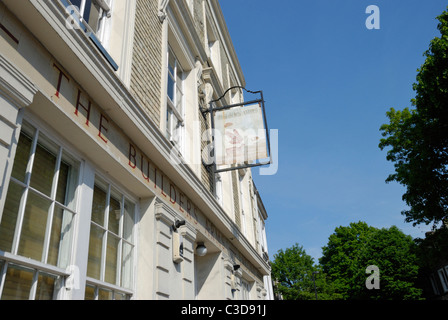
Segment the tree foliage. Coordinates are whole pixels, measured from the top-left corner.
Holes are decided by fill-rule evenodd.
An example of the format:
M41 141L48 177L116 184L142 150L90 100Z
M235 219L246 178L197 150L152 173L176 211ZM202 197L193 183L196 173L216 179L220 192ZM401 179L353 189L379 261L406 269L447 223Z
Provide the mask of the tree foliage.
M365 270L368 265L360 264L360 259L362 252L366 247L366 245L373 233L374 229L362 221L357 223L351 223L349 227L338 227L330 237L327 246L323 247L322 256L320 260L324 273L328 274L329 278L334 284L337 292L341 293L344 299L348 299L357 295L360 287L364 286L364 282L360 281L361 275Z
M281 249L274 256L274 260L272 263L272 276L276 284L275 290L282 295L284 300L315 300L317 290L318 299L323 300L331 300L340 298L341 296L334 293L331 284L327 283L325 275L321 272L319 266L314 265L314 259L306 253L302 246L297 244L285 250ZM313 275L316 286L316 292L314 286Z
M429 232L427 232L425 239L415 239L418 246L417 254L419 258L420 262L420 266L424 267L431 271L432 271L443 261L448 261L448 226L445 222L439 229Z
M347 227L338 227L330 237L327 245L323 249L323 255L320 261L323 272L328 275L329 280L333 283L335 291L342 295L343 299L390 299L394 300L419 299L422 291L415 286L418 274L418 267L416 253L416 246L412 238L404 234L395 226L388 229L379 229L369 226L364 222L352 223ZM372 265L378 266L380 273L380 289L367 290L366 285L367 276L366 268Z
M416 252L417 247L411 236L406 235L395 226L385 230L385 228L376 230L368 243L360 259L365 265L374 265L379 266L381 285L379 290L368 290L364 287L359 294L359 298L378 299L405 300L413 300L421 298L422 290L418 288L416 284L419 268Z
M429 48L424 55L426 59L424 63L418 70L417 81L413 86L416 96L411 100L413 109L406 108L402 111L397 111L392 108L387 113L390 122L381 126L382 138L379 145L381 149L390 148L387 153L387 160L394 162L395 172L387 177L387 182L395 181L405 186L406 191L402 198L410 208L402 212L407 222L432 224L436 224L448 216L448 14L447 10L437 18L439 22L438 29L442 35L432 40Z

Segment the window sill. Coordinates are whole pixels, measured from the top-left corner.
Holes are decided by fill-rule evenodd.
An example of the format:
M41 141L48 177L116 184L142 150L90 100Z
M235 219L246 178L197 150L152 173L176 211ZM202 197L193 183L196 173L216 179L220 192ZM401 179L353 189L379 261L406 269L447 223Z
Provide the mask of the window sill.
M3 260L7 262L22 266L27 267L31 269L46 272L55 275L59 276L66 277L70 276L70 273L63 269L53 266L34 260L20 256L17 256L7 252L0 251L0 260Z

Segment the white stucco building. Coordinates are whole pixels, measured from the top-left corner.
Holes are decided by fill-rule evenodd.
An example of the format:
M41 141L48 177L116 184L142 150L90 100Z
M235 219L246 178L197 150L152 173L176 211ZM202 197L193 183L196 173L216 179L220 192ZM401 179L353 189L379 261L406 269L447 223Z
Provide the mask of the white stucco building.
M218 0L0 0L0 299L245 299L260 300L273 298L267 249L265 222L268 216L253 181L251 169L223 172L213 180L201 157L205 143L202 135L209 127L209 119L201 113L201 107L220 96L229 88L246 85ZM243 92L235 88L222 103L243 102ZM196 248L202 244L208 249L204 256Z

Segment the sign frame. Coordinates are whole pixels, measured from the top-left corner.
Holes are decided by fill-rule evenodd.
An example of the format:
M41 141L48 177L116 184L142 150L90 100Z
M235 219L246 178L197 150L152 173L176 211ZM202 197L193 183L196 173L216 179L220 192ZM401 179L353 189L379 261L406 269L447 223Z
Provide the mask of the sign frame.
M204 117L206 113L210 113L211 122L211 126L212 132L216 129L215 126L215 112L220 111L227 110L232 108L239 107L250 106L255 104L259 104L262 110L263 122L265 130L268 157L269 161L260 163L232 165L229 168L217 169L216 159L214 159L213 163L205 166L210 168L213 175L213 181L215 181L217 173L225 172L243 169L263 166L272 164L272 160L269 131L266 116L264 96L262 91L252 91L248 90L244 87L240 86L235 86L226 90L223 95L219 98L209 102L209 108L201 111ZM218 102L224 98L229 91L234 89L242 89L249 93L254 94L258 94L259 98L245 102L234 104L213 108L214 103ZM215 138L212 133L212 138L213 151L216 156L216 151Z

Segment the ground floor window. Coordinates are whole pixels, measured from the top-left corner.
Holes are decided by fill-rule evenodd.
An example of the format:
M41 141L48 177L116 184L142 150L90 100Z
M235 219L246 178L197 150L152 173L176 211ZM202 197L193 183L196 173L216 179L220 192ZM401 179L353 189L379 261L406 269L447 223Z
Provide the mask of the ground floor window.
M65 270L70 262L70 252L73 241L73 223L76 212L76 192L79 181L79 170L80 164L61 147L44 134L24 121L21 131L0 226L0 264L0 293L1 299L51 299L55 297L57 280L65 274ZM48 273L51 269L55 273Z
M26 267L12 263L5 263L3 260L0 264L2 267L2 293L1 300L52 300L57 298L57 286L61 279L61 276L44 272L37 269Z
M246 280L242 280L242 300L250 300L250 295L251 285Z
M92 165L81 162L52 137L24 120L21 130L0 225L0 300L50 300L66 298L65 292L66 280L74 274L70 270L82 268L87 271L87 277L76 279L81 290L85 290L85 299L100 300L125 300L133 297L135 242L134 238L135 218L137 206L136 201L124 193L121 188L96 174L93 187L91 177L83 177L84 172L94 172ZM85 254L88 262L78 266L74 253L76 242L88 238L89 242L88 252L80 252L76 256ZM79 212L84 199L91 199L93 194L91 212ZM87 215L91 219L89 227L77 228L78 218ZM80 188L88 184L92 188Z
M86 287L86 297L92 297L96 298L109 297L115 299L116 296L126 296L125 292L110 289L110 285L125 289L131 289L133 281L133 260L134 248L133 231L136 205L112 185L99 177L96 176L93 199L87 275L92 283L99 281L99 285L91 285ZM101 282L106 285L101 286Z
M131 298L132 294L123 292L119 290L117 290L106 288L100 286L90 285L90 284L86 286L85 300L128 300Z

